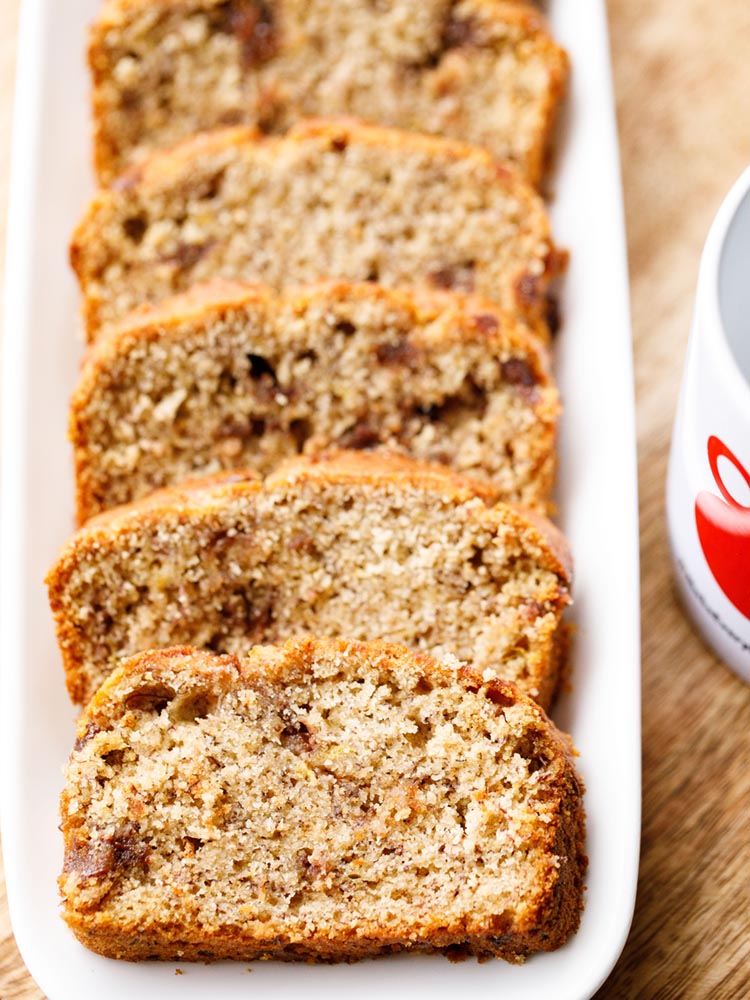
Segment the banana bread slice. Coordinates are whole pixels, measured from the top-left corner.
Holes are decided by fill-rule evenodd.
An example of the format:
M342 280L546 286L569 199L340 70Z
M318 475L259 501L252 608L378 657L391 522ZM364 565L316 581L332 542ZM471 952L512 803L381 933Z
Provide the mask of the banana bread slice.
M438 138L345 122L302 122L284 138L259 138L249 129L237 128L202 134L167 152L153 154L95 197L74 236L70 255L84 294L84 314L89 338L139 305L164 299L199 281L215 278L264 283L276 289L328 279L379 281L386 286L413 285L476 292L544 329L547 284L565 261L552 245L544 202L514 169L497 164L485 150Z
M556 688L565 643L560 618L569 600L571 568L567 545L552 524L524 509L496 502L497 492L493 486L451 473L443 467L379 453L345 452L325 458L294 458L261 484L230 472L172 489L95 517L67 543L48 576L49 593L71 697L78 703L87 701L121 657L150 648L187 644L220 652L244 653L251 645L306 633L364 639L386 639L435 653L450 653L490 674L510 678L546 706Z
M571 742L513 685L385 643L303 639L278 647L258 646L241 659L181 647L141 654L125 662L100 689L80 720L60 805L66 854L60 882L64 918L85 946L110 958L193 960L277 958L287 960L348 961L400 950L429 951L522 961L529 953L558 948L579 925L585 867L582 786L573 766Z
M95 164L104 183L157 146L170 146L196 132L225 125L253 125L267 132L283 132L301 117L352 115L383 125L443 135L484 146L497 158L513 160L536 182L542 173L548 139L567 76L567 56L553 41L543 16L527 4L492 0L395 0L386 4L362 0L108 0L91 28L89 57L94 82Z
M135 314L116 331L102 337L89 352L72 403L70 433L75 455L79 520L186 478L249 465L265 475L283 460L301 451L314 454L332 446L361 448L386 447L494 481L504 498L544 508L553 482L558 395L549 371L547 353L535 338L491 304L446 293L402 294L373 284L327 284L278 297L269 289L216 282Z

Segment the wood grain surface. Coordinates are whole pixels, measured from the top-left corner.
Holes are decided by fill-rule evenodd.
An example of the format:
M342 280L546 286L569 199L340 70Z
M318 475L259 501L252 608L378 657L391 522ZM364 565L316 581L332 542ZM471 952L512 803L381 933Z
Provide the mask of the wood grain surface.
M711 220L725 192L746 165L750 149L750 2L743 0L609 0L609 13L625 190L636 367L641 524L643 658L643 819L641 873L632 930L620 960L597 1000L743 1000L750 997L750 690L741 684L707 652L679 610L674 597L665 536L663 492L670 432L689 325L700 251ZM18 0L0 0L0 238L4 232L11 102ZM0 1000L38 1000L42 996L25 970L11 935L4 893L0 887Z

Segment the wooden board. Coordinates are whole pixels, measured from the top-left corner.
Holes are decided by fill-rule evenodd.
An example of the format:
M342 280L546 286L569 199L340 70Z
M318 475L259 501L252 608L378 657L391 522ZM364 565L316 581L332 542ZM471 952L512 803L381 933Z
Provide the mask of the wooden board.
M708 653L680 612L673 593L664 522L664 482L671 427L689 325L701 247L712 218L725 192L747 163L750 136L747 97L750 92L750 4L745 0L726 0L719 6L709 0L608 0L625 188L637 382L643 607L643 829L641 874L634 923L624 954L597 1000L738 1000L750 996L750 936L747 932L750 892L750 692ZM11 102L18 0L0 0L0 240L4 237ZM14 944L0 883L0 1000L39 1000L42 996L27 974Z

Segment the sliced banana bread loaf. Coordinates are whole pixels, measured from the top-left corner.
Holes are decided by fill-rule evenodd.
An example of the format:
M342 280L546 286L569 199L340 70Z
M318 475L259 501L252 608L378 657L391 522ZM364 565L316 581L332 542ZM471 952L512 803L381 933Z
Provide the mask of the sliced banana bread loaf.
M94 82L95 159L100 176L105 182L156 146L169 146L193 133L223 125L255 125L265 131L282 132L300 118L312 115L352 115L384 125L445 135L487 147L495 157L514 160L536 182L542 173L548 137L567 76L567 55L553 42L543 17L527 4L487 0L395 0L386 4L364 0L108 0L92 26L89 55Z
M497 504L493 486L401 457L361 452L345 452L322 459L297 458L260 484L230 473L170 490L95 518L64 547L47 580L71 697L78 703L87 701L121 657L147 649L184 643L219 652L245 652L250 645L303 633L392 640L433 652L450 653L492 676L509 677L546 705L556 688L564 645L560 617L569 600L570 558L565 542L550 522L511 505Z
M544 329L547 281L562 267L563 257L554 251L543 201L513 169L499 165L483 150L442 139L344 122L308 122L295 127L286 138L258 139L249 129L226 129L197 136L171 151L155 154L121 177L112 189L98 193L75 234L70 255L84 294L84 311L89 338L140 304L161 300L199 281L216 277L262 283L278 288L330 278L379 281L387 286L418 285L476 292Z
M116 331L99 339L88 355L72 403L70 430L75 453L79 520L189 477L248 465L264 474L297 452L315 453L332 446L371 448L382 445L424 459L443 462L457 470L494 481L504 498L543 507L552 485L558 399L545 351L533 336L488 303L446 293L402 294L373 284L329 284L278 297L268 289L216 282L135 314Z
M572 747L539 707L508 684L389 644L307 639L276 647L256 647L243 660L184 648L147 652L125 662L98 692L80 720L60 805L66 854L60 882L64 918L85 946L112 958L351 960L399 950L439 951L519 961L532 952L558 948L579 925L585 867L582 789L571 759Z

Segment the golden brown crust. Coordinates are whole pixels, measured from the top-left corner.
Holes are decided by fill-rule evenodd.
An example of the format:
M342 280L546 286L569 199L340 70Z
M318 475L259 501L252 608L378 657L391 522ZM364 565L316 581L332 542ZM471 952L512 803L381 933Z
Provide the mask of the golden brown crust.
M482 198L495 197L479 209L488 228L490 215L503 233L501 244L509 254L507 269L489 261L471 261L471 281L479 295L493 299L543 337L548 337L546 292L549 284L564 267L565 255L554 248L543 202L513 166L496 162L485 150L457 141L382 128L346 120L309 120L296 125L284 138L258 138L255 130L231 127L197 135L169 150L154 153L121 176L111 190L102 190L94 197L71 239L70 260L84 294L83 313L89 341L120 320L139 301L157 301L197 280L187 281L177 251L165 257L121 237L129 219L150 219L162 200L176 199L189 206L192 184L206 185L205 172L224 171L229 163L253 164L270 183L287 176L290 160L298 154L307 158L305 170L315 171L327 152L355 146L362 155L357 167L366 178L368 152L399 169L399 161L430 162L432 171L456 202L445 203L446 218L476 210L457 203L481 176ZM313 275L310 262L295 263L300 271L285 269L281 280L258 271L249 249L232 249L240 256L229 271L224 261L225 235L215 238L209 216L201 224L200 263L199 281L223 275L251 282L269 281L277 287L319 279L322 275L359 280L367 278L363 262L347 255L346 272L326 261L327 245L319 241ZM422 260L425 249L412 246L413 230L406 225L403 237L396 233L378 252L388 251L393 279L381 272L380 280L391 287L408 284L463 289L462 263L448 259L442 266L431 254L448 250L438 247ZM128 267L128 255L137 257L141 284L145 274L160 274L155 289L145 285L136 298L126 288L122 306L117 287L122 280L104 276L116 260L117 268ZM448 182L440 165L465 164L466 170ZM344 217L334 205L325 224L337 226ZM160 291L166 268L172 273L171 292ZM514 206L511 221L503 217L499 204ZM408 265L400 254L402 243L411 247ZM353 215L347 223L347 238L356 222ZM368 239L377 241L374 228Z
M459 503L476 496L489 505L497 501L498 493L492 485L459 475L440 465L417 461L396 454L377 453L376 460L368 453L332 449L318 456L300 456L285 463L266 479L265 484L268 490L283 489L294 484L317 483L351 485L355 484L364 488L391 485L397 488L413 488L444 493L448 502Z
M544 171L557 110L566 90L570 62L565 51L552 38L546 18L531 4L501 0L472 0L458 17L461 22L470 26L465 40L457 39L459 52L468 52L463 58L472 60L472 50L490 51L497 43L491 39L495 34L516 40L509 47L520 66L531 49L544 68L544 84L534 93L525 97L536 109L533 129L524 152L518 154L519 165L534 184L539 184ZM163 16L188 14L213 7L207 0L197 4L177 0L107 0L90 29L88 58L93 80L94 157L96 169L102 183L109 183L120 173L134 153L117 127L111 95L106 93L114 71L115 49L110 42L147 8ZM390 125L422 131L436 131L424 121L393 120ZM450 87L458 85L461 95L462 73L454 66L444 76ZM246 125L255 124L255 114L248 101L243 112L239 112ZM284 18L282 1L277 0L268 6L271 16ZM460 126L452 125L449 120L438 132L460 137ZM326 114L350 114L351 107L327 107ZM301 117L301 111L288 101L286 117ZM203 128L220 125L222 117L218 110L214 121L204 123ZM513 136L503 136L503 127L499 126L498 138L502 144ZM377 121L377 111L370 111L365 117ZM441 87L438 83L435 104L440 100ZM507 57L507 41L499 49ZM481 26L479 36L473 26ZM449 9L448 20L453 16Z
M186 291L155 303L145 303L135 309L101 339L89 347L89 354L93 357L103 355L106 349L101 345L109 345L109 354L120 340L128 335L139 333L145 335L156 328L171 329L186 321L199 319L209 310L214 310L219 314L228 308L256 302L266 303L282 298L269 287L259 284L250 284L218 278L190 286Z
M540 359L548 360L545 350L533 332L519 324L496 303L480 296L440 289L420 287L387 288L375 282L356 282L339 279L327 279L296 287L285 288L278 292L263 284L214 278L191 285L186 291L156 302L146 302L136 308L104 334L100 340L87 348L91 357L103 352L102 344L113 345L128 334L146 333L156 327L171 329L187 321L199 319L210 309L219 314L227 309L254 302L266 303L289 302L300 312L312 301L325 298L346 300L356 299L397 304L413 313L416 321L428 321L446 313L469 332L479 332L491 344L497 331L483 323L485 316L493 317L514 344L536 346Z
M506 505L516 512L519 518L518 525L529 525L537 534L539 541L540 547L548 548L553 553L560 574L567 579L572 579L574 568L572 553L569 545L564 535L554 523L534 510L515 504Z
M489 538L511 538L552 583L541 585L533 582L518 600L528 602L528 628L534 623L535 643L523 653L525 687L546 706L556 690L562 661L558 634L561 616L568 602L573 564L564 538L551 523L516 506L495 502L496 493L491 486L451 472L444 467L381 453L333 452L320 457L301 457L288 462L261 485L252 474L223 474L154 493L144 501L108 511L91 521L64 546L46 579L71 699L84 704L93 694L91 672L95 665L87 661L88 638L81 633L80 615L86 611L69 592L82 567L101 565L138 539L149 540L163 533L185 532L189 539L199 530L207 530L224 515L243 510L250 514L266 496L270 504L293 502L317 504L331 485L351 486L363 504L372 491L388 490L394 496L414 490L440 507L457 510L468 501L481 500L482 504L472 516ZM492 653L493 669L501 672L507 668ZM440 579L438 568L426 570L431 581ZM491 630L485 640L493 650L497 641ZM334 491L330 501L340 505L342 497ZM275 560L271 553L264 557L272 567ZM225 536L227 527L214 529ZM303 599L299 610L308 606ZM374 619L367 624L372 631Z
M490 169L515 192L525 196L528 184L518 169L509 163L495 160L487 150L459 140L384 127L353 118L339 117L333 119L312 117L301 120L283 137L262 135L257 129L242 126L218 128L192 135L168 149L156 150L145 159L129 168L118 177L112 188L99 190L89 211L97 204L109 204L120 194L132 191L139 187L156 190L167 188L184 174L199 157L217 155L241 146L250 145L268 152L269 157L273 157L290 145L300 145L311 139L320 139L325 146L341 141L355 141L363 147L387 148L396 153L406 150L414 150L427 155L464 162L473 162ZM74 235L73 244L80 242Z
M520 193L526 191L527 181L517 167L507 162L499 161L486 149L460 140L413 132L406 133L398 129L375 125L355 118L341 117L334 119L319 117L308 117L295 125L282 141L301 143L310 138L318 138L328 143L355 138L366 146L390 148L395 154L405 149L417 150L429 156L447 157L455 161L472 162L491 168L507 183Z
M444 951L449 958L470 955L520 961L533 952L558 948L577 928L580 918L585 869L583 787L573 765L571 740L555 728L541 708L522 696L514 685L498 679L486 682L467 666L459 671L431 658L387 643L362 643L308 638L286 642L282 647L255 647L246 658L221 657L184 647L143 653L124 662L103 685L80 719L68 783L61 799L66 858L60 886L64 899L63 916L83 944L102 955L133 960L148 958L201 960L273 958L279 960L350 961L401 950ZM433 690L457 692L466 703L491 701L498 712L512 711L524 734L516 752L531 754L532 768L543 770L546 818L526 829L524 850L537 858L535 904L500 913L475 911L447 920L444 914L405 911L401 923L384 931L373 921L342 916L339 926L300 929L291 913L287 922L218 920L210 927L195 922L188 907L181 922L161 918L158 910L131 916L125 923L109 905L118 892L116 878L105 895L90 890L105 873L85 865L78 875L81 858L95 857L95 824L80 813L74 776L77 760L110 750L109 734L119 735L117 746L127 746L128 732L134 727L134 697L148 714L151 692L159 692L166 707L206 694L220 714L222 699L235 692L253 688L264 700L296 683L315 691L314 663L328 658L353 677L376 675L395 690L426 681ZM148 855L140 849L137 818L130 824L128 849L132 857L144 858L144 877L148 878ZM534 795L535 778L528 788L518 787L518 795Z
M262 488L260 476L253 469L243 469L223 472L184 481L179 484L156 491L138 501L114 508L88 520L86 530L91 529L95 532L101 529L118 531L120 525L126 523L132 524L134 516L140 524L157 521L165 510L177 512L182 516L188 517L208 507L221 503L224 498L250 497Z

